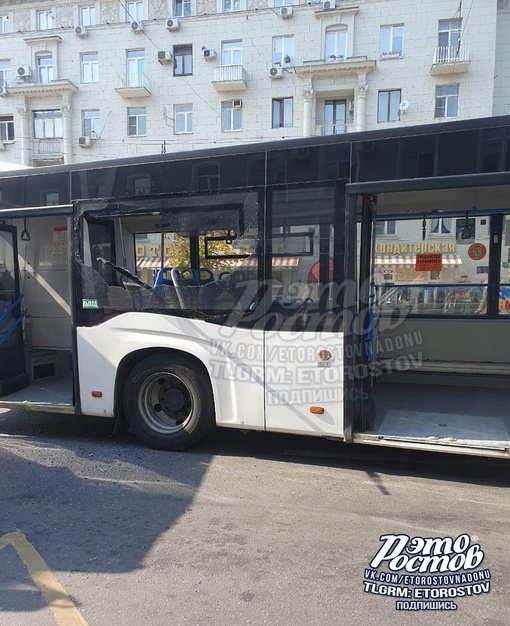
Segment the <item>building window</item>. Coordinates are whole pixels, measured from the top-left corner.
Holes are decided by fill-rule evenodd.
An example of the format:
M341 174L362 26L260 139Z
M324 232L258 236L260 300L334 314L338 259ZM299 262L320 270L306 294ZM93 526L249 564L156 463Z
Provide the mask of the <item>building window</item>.
M129 50L127 53L127 85L130 87L140 87L144 85L145 57L144 50Z
M294 2L293 0L274 0L274 7L278 8L280 7L289 6L293 6Z
M12 79L11 66L10 61L6 60L0 60L0 87L2 87L10 85Z
M98 74L98 53L86 53L80 55L81 63L81 79L82 83L98 82L99 79Z
M143 0L137 0L135 1L130 1L125 4L126 10L126 21L130 22L132 21L141 22L143 19Z
M36 16L36 22L38 30L45 30L53 28L53 16L51 10L40 10L42 11L37 11Z
M433 218L431 221L430 234L435 235L452 235L452 218Z
M48 84L53 80L53 64L51 56L40 56L36 58L37 64L37 79L39 83Z
M377 221L375 225L375 233L376 237L378 236L391 235L396 235L396 220L387 220L385 221Z
M403 52L403 25L392 25L390 26L382 26L380 32L380 53L382 57L387 56L401 56Z
M5 34L10 32L9 24L9 20L7 16L5 15L0 15L0 34Z
M378 100L378 122L395 122L400 120L400 113L399 108L401 100L401 90L389 90L387 91L379 91Z
M440 20L438 30L438 47L445 47L457 48L460 43L461 37L462 19L456 19L454 20Z
M174 17L186 17L192 15L191 6L191 0L175 0L174 5Z
M128 136L139 136L146 135L146 111L145 107L141 108L128 108Z
M227 12L238 11L240 10L240 0L223 0L223 12Z
M96 24L95 13L95 6L86 6L80 7L79 12L79 17L80 25L85 26L92 26Z
M294 60L294 36L289 36L285 37L273 37L273 64L293 64Z
M174 112L175 126L174 128L175 134L184 134L193 132L193 126L192 122L193 110L192 105L176 105L174 108Z
M62 114L61 110L47 110L43 111L33 111L34 129L34 137L37 139L52 138L63 138L63 133Z
M173 54L174 58L174 76L181 76L192 75L192 45L187 45L185 46L174 46L174 50Z
M342 30L340 31L329 31L326 33L325 44L325 61L328 63L332 63L342 61L345 59L346 55L347 31Z
M277 98L272 100L272 128L288 128L293 126L293 97L287 98Z
M100 117L99 110L82 110L82 135L93 139L97 139L100 135Z
M0 116L0 141L4 142L7 141L13 141L15 137L14 136L14 121L13 116Z
M435 107L435 118L447 118L456 117L458 114L458 107L459 85L452 85L448 86L436 86Z
M222 65L242 65L242 41L232 41L230 42L222 42Z
M239 101L227 101L222 103L222 131L224 132L237 131L242 129L242 109L238 102Z
M46 190L41 192L42 205L47 206L55 206L59 204L59 191L55 189L56 190Z
M346 127L346 100L326 100L324 106L324 118L323 135L332 135L345 133Z

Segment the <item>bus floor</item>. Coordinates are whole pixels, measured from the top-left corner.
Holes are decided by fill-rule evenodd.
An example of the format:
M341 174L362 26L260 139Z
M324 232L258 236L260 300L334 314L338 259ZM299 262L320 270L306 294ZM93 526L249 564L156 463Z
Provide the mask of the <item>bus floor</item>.
M374 435L384 440L458 446L469 448L479 448L495 450L510 450L510 390L486 387L472 387L403 383L390 383L377 383L374 388L375 416L372 426L364 435Z
M33 410L48 411L64 413L74 413L73 392L73 381L72 377L54 376L56 377L47 378L32 382L26 387L15 392L0 397L0 408L24 408Z

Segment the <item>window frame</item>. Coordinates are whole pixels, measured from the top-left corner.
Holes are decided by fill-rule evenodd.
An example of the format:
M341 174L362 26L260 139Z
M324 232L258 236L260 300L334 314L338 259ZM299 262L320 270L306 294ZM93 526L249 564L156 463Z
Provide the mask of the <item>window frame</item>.
M127 137L141 137L147 135L147 116L146 107L127 107ZM135 133L130 133L131 123L132 118L136 120L135 125ZM143 120L144 127L144 132L140 132L140 121ZM134 111L140 111L140 113L134 113Z
M222 0L222 12L225 13L229 13L236 12L241 10L241 0ZM231 6L227 7L227 5L228 4Z
M41 54L36 57L37 82L41 84L50 84L54 79L54 71L53 58L51 54ZM45 61L49 61L49 63L45 63Z
M434 119L451 119L459 116L459 106L460 84L454 85L437 85L435 89L435 96ZM445 89L447 90L456 88L456 93L438 95L438 90ZM448 114L448 110L450 101L455 102L455 114L451 115ZM444 105L439 104L439 99L444 99ZM437 114L443 109L443 114Z
M173 47L173 76L189 76L193 75L193 49L192 44L187 44L183 45L181 44ZM181 71L178 71L177 64L177 59L182 59L181 63L182 63ZM189 70L191 71L186 71L186 67L188 58L190 66Z
M402 89L387 89L383 90L379 90L378 93L377 116L377 123L392 123L399 122L401 118L400 113L400 104L402 101ZM396 118L392 119L392 94L398 94L398 102L396 114ZM386 109L384 119L381 119L381 112L384 110L381 106L381 96L385 96L383 95L387 95L387 101L384 105Z
M272 129L287 128L293 128L293 117L294 97L288 97L272 98ZM290 101L290 123L285 123L286 113L286 103ZM279 123L275 125L275 120L278 116ZM278 108L278 112L276 112L275 108Z
M327 30L325 34L325 39L324 58L326 63L334 63L346 60L347 50L347 41L348 33L347 29L336 28L336 29ZM339 35L343 35L344 42L343 49L343 54L339 48ZM333 40L333 54L328 54L328 50L331 40Z
M3 34L9 34L10 32L10 23L9 16L6 14L1 14L0 17L0 35Z
M233 40L229 41L221 41L221 57L222 65L229 66L242 65L242 40ZM238 53L239 57L239 61L236 61L235 58ZM227 56L231 58L228 61ZM239 44L235 47L234 44ZM233 46L231 48L228 46Z
M100 109L85 109L81 111L82 127L82 136L89 137L92 139L98 139L101 133L100 122ZM86 121L90 121L90 130L88 133L85 127L86 127ZM97 116L86 116L87 113L97 113ZM96 124L97 120L97 130L95 130Z
M61 109L40 109L32 111L33 129L33 133L34 139L63 139L63 118ZM36 120L41 120L42 136L38 136ZM48 121L52 121L53 133L50 135L45 135L48 128ZM39 118L37 115L41 114ZM49 115L51 113L54 115Z
M277 65L286 66L294 64L294 35L280 35L278 36L274 36L272 42L272 61L273 65ZM290 58L290 62L285 62L286 57ZM280 49L277 51L277 44ZM288 42L291 46L287 46Z
M0 115L0 142L5 143L14 142L15 140L14 115Z
M192 0L173 0L173 17L188 17L192 16Z
M180 104L178 105L174 105L174 134L178 135L185 134L193 134L193 104ZM185 130L178 130L178 119L182 118L184 119L184 124ZM179 111L179 109L183 109L188 108L190 109L186 111Z
M397 233L397 220L377 220L375 224L374 231L374 237L387 236L395 236ZM382 232L377 232L377 226L382 224Z
M234 100L227 101L221 101L221 110L222 132L237 132L242 131L242 108L234 108ZM235 128L236 124L236 117L240 118L239 119L239 128ZM228 129L226 123L227 119L227 111L228 113L228 122L229 120Z
M397 57L400 58L403 56L404 48L404 24L397 24L385 25L380 27L380 58L393 58ZM394 42L396 38L394 34L394 29L401 29L401 37L400 35L401 43L400 50L395 49ZM389 31L389 49L384 51L383 47L383 31Z
M125 3L126 17L126 22L135 21L139 23L143 21L144 17L144 5L143 0L130 0Z
M89 52L85 53L80 53L80 65L81 83L94 83L99 82L99 71L98 52ZM86 67L90 73L90 80L86 80L85 71ZM94 57L96 58L87 59L84 57Z
M36 10L36 24L37 30L50 30L54 28L54 18L53 14L52 9L45 9L41 10Z
M446 19L438 21L438 47L454 47L458 45L461 40L462 36L462 32L463 22L462 18L457 18L455 19ZM441 28L441 24L442 25L457 23L460 25L457 27ZM448 44L441 43L441 35L445 35L443 34L447 34ZM452 44L452 37L453 33L457 35L456 39Z
M78 9L79 17L79 25L87 27L96 25L96 9L95 5L91 4L92 5L80 5Z
M0 62L0 86L4 86L8 87L12 81L12 70L11 61L3 58ZM5 64L3 68L2 64Z

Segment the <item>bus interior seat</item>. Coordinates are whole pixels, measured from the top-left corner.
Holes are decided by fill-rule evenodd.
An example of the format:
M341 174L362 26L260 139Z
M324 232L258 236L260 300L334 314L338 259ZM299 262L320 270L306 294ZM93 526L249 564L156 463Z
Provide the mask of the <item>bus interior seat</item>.
M199 286L205 285L209 283L214 282L214 276L212 272L209 268L202 268L204 267L194 270L194 275L196 283Z
M166 275L171 272L173 268L170 267L160 268L157 274L154 286L155 287L163 285L173 286L173 281L168 277Z

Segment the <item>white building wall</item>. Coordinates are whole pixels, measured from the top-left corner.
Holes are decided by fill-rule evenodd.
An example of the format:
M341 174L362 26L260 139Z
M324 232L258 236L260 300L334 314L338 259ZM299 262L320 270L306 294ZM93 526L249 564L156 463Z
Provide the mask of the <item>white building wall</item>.
M496 35L496 60L494 80L494 102L493 115L505 115L510 113L510 0L498 0L498 19Z
M496 35L498 31L497 72L506 77L510 71L510 45L503 29L510 19L508 12L497 10L497 0L474 0L462 13L464 27L462 45L469 48L469 64L463 73L453 64L450 72L439 76L430 74L438 36L438 20L454 18L459 7L459 0L434 0L405 2L398 0L360 0L354 3L338 0L335 11L322 11L322 2L293 6L293 16L285 20L278 15L279 9L265 6L265 0L242 0L240 12L221 14L221 0L196 0L193 11L208 14L181 18L179 31L168 31L164 19L173 12L162 0L147 0L144 7L143 33L132 33L120 3L111 0L85 3L95 4L98 25L89 27L86 39L75 35L74 26L78 24L78 5L59 2L25 2L13 0L0 8L0 16L8 15L12 33L0 35L0 61L10 61L13 77L8 96L0 98L0 116L14 116L15 142L4 142L0 161L31 164L39 149L33 139L33 110L70 106L71 138L65 160L74 162L159 153L164 143L166 152L300 136L321 133L322 108L326 99L345 99L354 103L354 110L347 114L347 130L395 127L443 121L434 119L435 86L460 84L458 118L478 118L508 111L507 80L495 79ZM77 87L73 94L66 87L51 94L23 95L31 86L15 77L16 67L29 64L35 72L36 56L47 50L53 52L56 77ZM242 40L247 89L218 92L212 83L214 67L221 64L221 41ZM150 96L142 98L123 98L115 90L126 69L126 50L145 49L145 68ZM411 104L398 122L377 123L378 90L402 89L402 98ZM187 44L193 45L193 76L173 77L173 65L160 65L156 52ZM285 68L283 79L271 80L273 36L294 35L294 67ZM380 26L404 23L404 49L402 59L380 60ZM326 28L348 28L346 63L323 64ZM82 135L81 112L87 109L100 109L102 135L89 149L78 146L78 138ZM294 101L293 127L271 129L272 98L293 97ZM221 101L242 99L242 131L221 132ZM127 107L147 107L147 135L142 137L127 136ZM193 134L179 135L174 134L174 105L193 104ZM81 83L80 53L97 52L99 59L99 83ZM36 9L52 8L55 19L54 30L35 31ZM208 62L202 57L204 48L217 50L218 58ZM21 149L23 131L28 134L24 156ZM23 127L21 114L25 108L27 116ZM305 92L311 99L309 108L305 102Z

